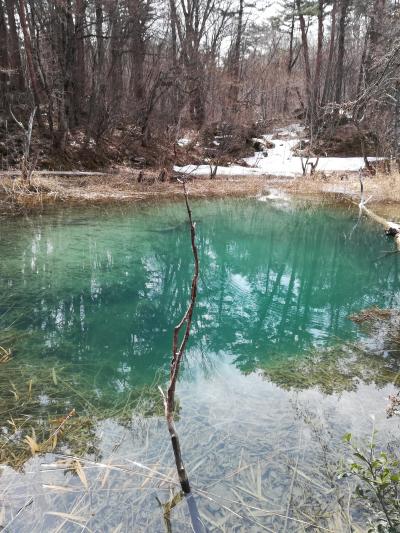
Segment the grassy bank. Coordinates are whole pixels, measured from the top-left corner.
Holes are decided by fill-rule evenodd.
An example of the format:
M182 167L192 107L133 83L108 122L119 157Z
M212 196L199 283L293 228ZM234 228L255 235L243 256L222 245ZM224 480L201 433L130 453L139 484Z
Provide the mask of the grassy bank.
M340 195L359 198L360 194L360 185L359 178L357 173L337 173L329 175L317 173L312 177L308 176L286 181L282 186L282 188L293 193L314 194L342 194ZM371 197L370 202L374 204L385 203L400 203L400 173L395 172L390 174L385 174L379 173L374 176L364 177L364 189L366 198Z
M0 175L0 215L19 214L43 209L48 206L73 206L130 203L180 198L182 194L182 187L177 181L169 182L159 182L155 174L148 173L142 181L138 183L138 171L126 171L116 174L105 175L71 176L46 175L34 177L29 187L17 179ZM192 198L219 198L241 196L254 196L267 194L271 189L282 191L289 194L330 199L350 198L357 202L360 192L359 176L355 173L326 175L317 173L314 177L282 178L267 176L219 177L212 179L198 177L190 179L189 191ZM389 205L397 206L400 202L400 173L388 175L381 174L365 178L364 183L366 198L372 197L370 203L387 207Z
M8 177L0 178L0 214L10 214L33 210L39 210L47 206L58 205L93 205L127 203L178 198L182 197L182 185L176 181L172 182L158 182L156 177L151 175L139 184L136 174L130 173L122 173L117 175L76 177L50 176L34 177L29 188L18 180L13 180ZM189 182L190 195L194 198L223 197L254 195L260 194L265 190L266 182L265 178L243 177L226 179L194 179Z

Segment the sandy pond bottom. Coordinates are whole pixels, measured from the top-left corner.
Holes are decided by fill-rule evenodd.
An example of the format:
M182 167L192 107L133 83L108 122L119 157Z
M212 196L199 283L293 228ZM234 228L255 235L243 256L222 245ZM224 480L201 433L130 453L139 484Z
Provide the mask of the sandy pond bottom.
M192 336L178 389L180 434L184 456L202 519L208 531L350 531L350 523L364 529L368 517L351 497L351 480L337 481L338 461L348 453L340 438L349 431L362 440L376 427L380 443L395 442L399 422L385 419L386 396L395 391L399 362L381 335L372 343L347 316L371 306L397 307L399 298L399 255L385 253L393 244L383 239L379 229L364 220L354 231L357 212L292 202L279 198L192 202L200 255L201 280ZM2 392L0 423L3 466L0 470L0 522L7 531L191 531L185 503L179 502L165 521L162 507L178 490L166 426L160 414L157 384L165 385L170 357L171 331L186 306L192 270L188 227L181 202L155 207L103 210L70 210L28 219L3 221L0 230L0 345L13 348L13 360L0 366ZM54 452L30 458L23 440L34 428L38 442L49 436L48 420L65 416L73 407L87 424L81 431L67 422ZM80 453L82 469L71 467L70 455Z

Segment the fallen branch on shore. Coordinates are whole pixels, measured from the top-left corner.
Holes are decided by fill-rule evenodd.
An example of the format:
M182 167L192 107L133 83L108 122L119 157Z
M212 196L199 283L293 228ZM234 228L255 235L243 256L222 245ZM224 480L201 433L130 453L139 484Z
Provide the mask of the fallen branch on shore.
M370 218L376 222L384 227L386 235L394 237L398 251L400 251L400 225L394 222L389 221L378 215L365 206L370 201L371 197L366 200L364 198L364 187L362 175L360 170L359 176L361 191L361 196L359 205L360 213L364 213Z

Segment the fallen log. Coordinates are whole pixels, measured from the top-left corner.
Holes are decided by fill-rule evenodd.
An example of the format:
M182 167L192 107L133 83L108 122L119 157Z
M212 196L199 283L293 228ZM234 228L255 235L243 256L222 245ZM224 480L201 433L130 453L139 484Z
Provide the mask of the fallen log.
M400 225L394 222L389 221L378 215L365 206L371 198L371 197L366 200L364 198L364 186L361 173L360 171L359 177L361 189L361 197L359 205L360 213L364 213L370 218L376 222L384 227L386 235L394 237L395 242L397 247L397 250L400 251Z

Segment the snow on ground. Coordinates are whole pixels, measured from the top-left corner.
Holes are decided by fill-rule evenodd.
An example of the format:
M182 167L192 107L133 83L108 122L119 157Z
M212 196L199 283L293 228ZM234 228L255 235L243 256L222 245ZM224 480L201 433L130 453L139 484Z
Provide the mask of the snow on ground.
M245 176L254 175L261 176L265 175L276 176L294 177L303 175L302 169L301 158L293 155L293 148L297 145L300 140L300 136L304 128L296 123L287 128L283 128L275 130L274 135L263 135L264 139L271 142L276 146L272 149L268 149L268 156L264 157L262 152L255 152L254 156L243 159L249 166L232 165L224 167L219 166L217 172L217 176ZM326 172L347 172L351 171L356 172L365 166L364 161L362 157L320 157L316 170ZM205 164L203 165L189 165L182 167L173 167L176 172L198 176L210 176L210 166ZM308 162L315 162L315 158L311 158ZM368 158L373 161L376 158Z
M190 144L191 142L191 140L187 138L182 138L178 140L177 143L180 147L184 147Z
M218 167L217 174L219 176L248 176L255 175L259 176L265 174L265 172L260 172L260 169L254 168L249 168L237 165L232 165L228 167ZM180 173L188 175L197 176L210 176L210 165L187 165L182 167L175 166L173 171Z

